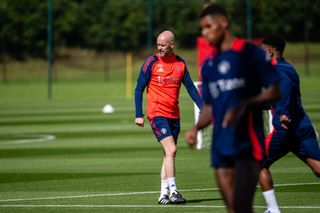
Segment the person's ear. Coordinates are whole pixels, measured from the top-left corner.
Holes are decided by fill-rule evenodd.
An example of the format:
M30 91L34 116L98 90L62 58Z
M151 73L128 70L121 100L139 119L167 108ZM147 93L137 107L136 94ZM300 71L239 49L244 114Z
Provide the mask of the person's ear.
M221 17L221 26L225 29L227 29L229 26L229 20L225 17Z
M274 56L274 50L272 48L268 48L268 51L271 58L275 57Z
M170 42L172 43L170 45L173 50L174 47L174 42Z

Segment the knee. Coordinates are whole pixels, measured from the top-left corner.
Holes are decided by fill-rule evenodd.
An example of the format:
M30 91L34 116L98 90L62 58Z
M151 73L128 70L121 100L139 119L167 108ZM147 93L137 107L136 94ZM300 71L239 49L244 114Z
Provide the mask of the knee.
M260 170L259 177L260 180L270 179L271 175L269 169L265 168L261 168Z
M166 151L165 155L168 157L175 157L177 152L177 151L176 147L172 147Z

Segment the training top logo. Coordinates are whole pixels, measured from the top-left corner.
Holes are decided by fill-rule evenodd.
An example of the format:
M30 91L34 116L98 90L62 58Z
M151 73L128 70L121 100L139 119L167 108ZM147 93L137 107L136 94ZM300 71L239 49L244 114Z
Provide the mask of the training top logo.
M230 69L230 63L227 61L224 60L222 61L218 64L218 71L223 75L227 74Z
M158 72L164 72L164 70L161 66L157 71Z

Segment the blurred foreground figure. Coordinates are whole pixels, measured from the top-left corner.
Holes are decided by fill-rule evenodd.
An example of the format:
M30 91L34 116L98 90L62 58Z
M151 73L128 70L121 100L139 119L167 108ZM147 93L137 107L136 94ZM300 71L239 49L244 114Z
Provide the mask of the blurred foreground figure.
M176 186L175 159L177 150L176 146L180 129L179 95L181 83L183 83L192 99L201 110L203 104L202 100L198 92L191 79L184 60L175 54L173 50L174 46L174 34L169 31L164 31L158 35L157 41L158 53L147 58L144 63L140 71L135 91L135 108L136 106L135 124L141 127L145 125L142 110L143 91L147 86L147 115L154 134L162 146L163 150L163 161L161 171L161 190L158 204L184 204L186 201L178 191Z
M200 16L200 25L202 29L202 35L217 49L217 53L203 64L202 69L202 94L205 105L202 110L198 123L186 133L185 137L189 144L196 144L196 132L210 124L211 119L214 120L214 128L212 142L211 159L212 165L215 169L216 180L227 207L229 213L253 213L252 204L260 168L260 163L264 156L264 132L262 114L262 109L264 104L279 99L278 77L266 53L260 48L242 39L235 38L229 31L230 20L224 8L217 4L211 4L204 9Z

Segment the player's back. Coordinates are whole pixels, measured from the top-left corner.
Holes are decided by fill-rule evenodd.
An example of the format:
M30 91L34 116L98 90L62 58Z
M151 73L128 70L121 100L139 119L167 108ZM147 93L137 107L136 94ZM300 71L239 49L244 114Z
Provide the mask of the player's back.
M299 76L292 64L288 63L284 58L277 59L276 69L278 70L281 80L280 84L285 84L283 90L289 90L288 97L283 97L289 99L288 103L283 106L280 100L275 106L275 116L278 117L284 112L290 116L291 121L292 125L298 128L302 128L303 126L307 126L311 124L310 120L305 112L302 104L300 88L300 83ZM276 121L276 125L280 125L280 123ZM277 119L279 118L274 118Z

